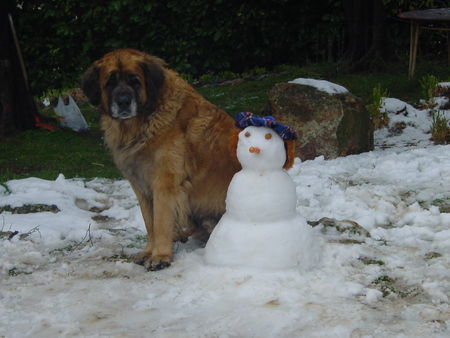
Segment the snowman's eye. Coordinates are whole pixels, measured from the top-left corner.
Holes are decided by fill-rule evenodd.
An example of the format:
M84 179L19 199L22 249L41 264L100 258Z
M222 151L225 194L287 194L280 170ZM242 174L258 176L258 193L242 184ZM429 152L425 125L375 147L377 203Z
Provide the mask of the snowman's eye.
M244 135L246 136L244 137L250 137L251 136L250 132L246 132Z
M265 139L270 140L272 138L272 134L271 133L267 133L266 135L265 133Z

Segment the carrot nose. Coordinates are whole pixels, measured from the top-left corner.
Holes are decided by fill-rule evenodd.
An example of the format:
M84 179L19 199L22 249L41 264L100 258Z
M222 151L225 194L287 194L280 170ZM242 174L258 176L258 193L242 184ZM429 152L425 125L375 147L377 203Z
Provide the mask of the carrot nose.
M261 151L261 149L257 147L253 147L253 146L249 148L249 152L252 153L259 154Z

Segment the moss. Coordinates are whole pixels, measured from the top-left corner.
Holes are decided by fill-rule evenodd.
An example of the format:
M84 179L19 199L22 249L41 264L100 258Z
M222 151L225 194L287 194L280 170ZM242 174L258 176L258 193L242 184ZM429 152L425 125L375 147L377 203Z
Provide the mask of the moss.
M36 204L25 204L25 205L18 207L11 207L10 205L0 206L0 213L5 212L10 212L13 214L26 214L30 213L47 212L57 213L61 211L59 209L56 205Z
M8 270L8 276L14 277L23 274L28 275L32 273L32 272L27 271L22 269L20 269L16 267L15 267Z
M367 257L362 257L358 259L366 265L379 265L381 266L385 264L384 262L380 260L374 259Z
M372 284L377 286L378 289L383 293L383 297L389 296L391 294L398 296L403 298L414 294L415 289L406 290L402 287L399 286L396 280L392 278L387 275L382 275L373 281Z
M437 252L429 252L424 256L425 260L429 260L437 258L442 257L442 254L441 254Z
M343 117L339 125L336 133L338 144L339 153L341 156L351 154L355 154L367 151L373 150L374 145L373 134L373 126L368 113L361 100L350 94L345 96L340 96L344 112Z
M126 262L133 262L133 257L125 254L123 253L119 254L117 254L107 257L103 257L103 260L111 262L123 261Z

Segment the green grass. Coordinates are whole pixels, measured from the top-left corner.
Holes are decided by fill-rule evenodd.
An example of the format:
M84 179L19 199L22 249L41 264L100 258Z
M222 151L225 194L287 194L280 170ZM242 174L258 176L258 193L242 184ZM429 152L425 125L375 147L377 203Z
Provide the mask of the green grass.
M98 126L96 114L90 105L80 106L91 128L89 132L77 133L68 129L58 128L52 132L41 129L28 130L12 137L7 137L0 140L0 183L12 179L34 176L54 180L61 172L67 177L84 177L89 178L96 177L117 178L122 177L114 165L109 152L105 149Z
M32 130L22 133L18 136L4 139L0 147L0 165L1 169L0 180L4 181L8 179L35 176L47 179L55 179L59 173L63 173L66 177L94 177L98 176L112 178L121 177L114 166L109 154L105 151L98 133L88 133L80 135L74 132L63 130L57 130L53 132L49 132L42 130Z
M120 178L120 174L114 165L109 152L104 146L98 124L97 111L91 106L87 104L80 107L90 127L90 131L85 133L77 133L67 129L58 128L52 132L44 130L30 130L14 136L0 139L0 183L13 179L33 176L48 179L54 180L60 172L68 178L75 177L91 178L95 177ZM240 111L250 111L260 115L266 105L268 92L276 83L288 81L300 77L305 77L328 80L344 86L354 94L362 98L365 104L369 104L372 99L372 89L379 84L389 92L390 96L398 98L411 103L417 102L421 97L421 87L419 81L423 76L430 74L435 76L441 81L446 81L450 79L450 66L446 63L420 61L418 65L416 77L411 80L407 78L407 63L389 65L385 71L376 73L341 74L335 64L311 64L303 67L287 66L277 67L276 72L262 78L259 70L252 74L256 79L244 81L235 85L202 87L197 90L208 99L233 116Z
M331 81L346 87L349 91L363 100L365 104L371 103L373 89L378 85L387 90L391 97L395 97L410 103L417 103L422 97L422 88L419 82L422 77L432 73L441 81L450 81L450 66L444 62L422 62L418 64L416 75L413 79L408 79L407 72L407 64L390 64L384 72L372 73L361 73L341 74L334 64L313 64L302 67L288 66L282 66L278 67L283 73L269 76L260 80L246 81L240 84L228 86L216 86L199 88L200 92L209 100L233 115L238 112L243 111L261 112L265 107L269 90L277 83L291 80L297 77L307 77Z
M198 91L210 101L214 103L226 111L233 116L237 113L243 111L249 111L259 113L264 109L267 101L267 95L270 90L276 83L289 81L297 77L305 77L309 75L302 68L297 68L288 74L275 74L259 80L255 80L245 81L237 85L223 86L215 86L198 88Z

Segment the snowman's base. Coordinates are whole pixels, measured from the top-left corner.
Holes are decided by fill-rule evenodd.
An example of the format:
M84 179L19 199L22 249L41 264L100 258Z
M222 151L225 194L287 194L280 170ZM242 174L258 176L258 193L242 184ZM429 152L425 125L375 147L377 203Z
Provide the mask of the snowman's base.
M238 267L249 267L263 269L285 269L298 268L307 271L318 264L320 255L320 242L311 228L302 217L298 216L289 219L266 223L254 223L238 221L225 214L215 228L206 246L205 253L205 260L208 264L221 266Z

